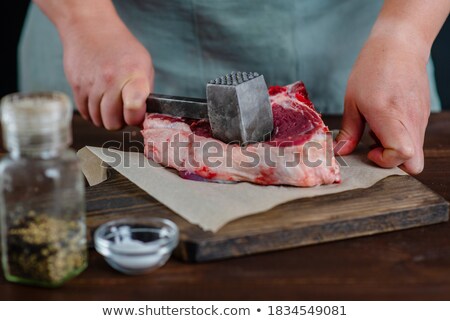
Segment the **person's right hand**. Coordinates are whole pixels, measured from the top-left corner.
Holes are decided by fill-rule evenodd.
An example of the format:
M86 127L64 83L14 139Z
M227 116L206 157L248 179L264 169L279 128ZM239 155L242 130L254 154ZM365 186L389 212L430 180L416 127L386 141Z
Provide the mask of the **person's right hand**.
M66 76L72 88L76 105L84 118L89 119L97 126L103 126L109 130L118 130L125 124L138 126L143 120L146 108L146 99L153 88L154 70L150 54L121 21L100 21L96 21L79 23L71 28L69 32L65 32L63 37L64 57L64 65Z

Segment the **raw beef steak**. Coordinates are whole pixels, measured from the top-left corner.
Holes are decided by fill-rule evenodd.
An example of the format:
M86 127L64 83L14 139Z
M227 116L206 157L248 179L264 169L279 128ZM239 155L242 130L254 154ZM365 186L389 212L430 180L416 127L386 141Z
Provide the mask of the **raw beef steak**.
M301 81L287 86L273 86L269 88L270 99L273 111L274 129L268 141L250 144L244 147L236 144L226 144L212 137L208 120L192 120L158 114L146 114L142 132L145 144L145 155L156 162L179 171L180 175L185 178L219 181L245 181L263 185L314 186L324 184L338 183L340 179L340 170L333 153L333 142L328 129L315 109Z

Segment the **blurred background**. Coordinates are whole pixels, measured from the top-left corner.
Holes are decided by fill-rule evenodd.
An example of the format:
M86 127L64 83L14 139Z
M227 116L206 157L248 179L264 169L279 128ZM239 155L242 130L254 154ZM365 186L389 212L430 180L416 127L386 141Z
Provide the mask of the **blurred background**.
M26 13L26 11L30 1L26 0L16 0L12 1L0 1L0 9L3 14L1 21L2 42L3 41L1 57L2 57L2 74L0 78L0 97L6 94L17 91L16 60L16 50L22 26ZM434 60L436 72L436 79L442 103L444 109L450 110L450 22L448 18L447 21L436 40L432 50L432 56Z

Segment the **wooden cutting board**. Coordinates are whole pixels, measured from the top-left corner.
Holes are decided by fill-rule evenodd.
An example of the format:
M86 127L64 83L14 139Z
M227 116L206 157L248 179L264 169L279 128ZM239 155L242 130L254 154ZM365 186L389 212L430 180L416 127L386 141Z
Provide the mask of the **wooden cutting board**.
M368 189L361 189L330 195L292 201L278 206L266 212L239 219L228 224L216 233L206 232L188 222L157 201L114 170L109 168L109 179L101 184L87 188L87 223L91 235L100 224L113 219L128 217L147 217L152 216L168 218L176 223L180 229L180 243L175 252L176 257L186 261L197 262L228 258L331 241L404 229L447 221L449 216L449 205L447 201L410 176L393 176L385 179Z

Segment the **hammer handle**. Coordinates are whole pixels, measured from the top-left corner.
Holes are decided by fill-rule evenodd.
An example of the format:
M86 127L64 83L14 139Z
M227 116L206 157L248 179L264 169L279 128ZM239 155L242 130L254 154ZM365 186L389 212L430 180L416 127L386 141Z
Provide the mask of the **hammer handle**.
M204 99L181 97L157 94L151 94L147 100L147 112L152 113L156 113L165 114L173 116L190 118L195 119L199 119L208 118L208 114L207 101Z

